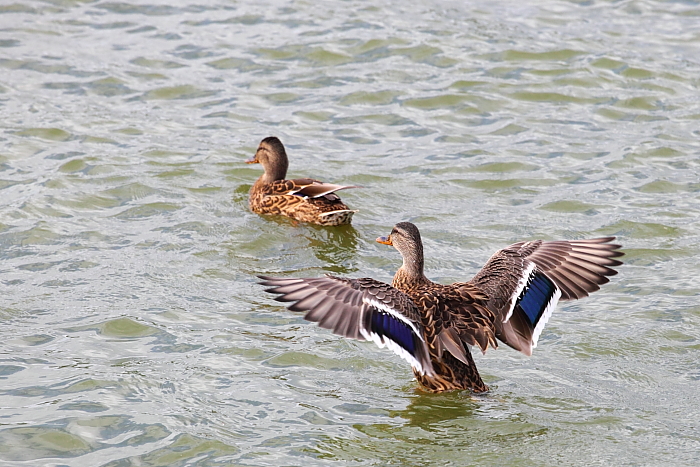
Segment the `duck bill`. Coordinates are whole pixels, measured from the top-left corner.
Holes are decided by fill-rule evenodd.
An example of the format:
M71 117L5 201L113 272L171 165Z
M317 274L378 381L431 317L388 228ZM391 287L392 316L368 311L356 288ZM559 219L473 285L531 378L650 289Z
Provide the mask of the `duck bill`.
M391 236L385 237L387 236L381 236L377 238L376 241L377 242L382 244L391 245L393 246L393 244L391 240Z
M246 164L252 164L259 163L259 161L254 157L245 161Z

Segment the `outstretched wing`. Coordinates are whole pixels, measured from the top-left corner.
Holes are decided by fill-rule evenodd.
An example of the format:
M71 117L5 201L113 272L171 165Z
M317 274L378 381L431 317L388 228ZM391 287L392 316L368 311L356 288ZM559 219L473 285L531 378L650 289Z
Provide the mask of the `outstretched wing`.
M536 346L539 336L559 300L570 300L582 298L599 289L601 285L609 281L608 277L618 273L612 267L622 265L616 258L623 255L619 245L609 243L614 237L572 241L536 241L516 243L495 253L481 270L470 282L485 292L489 297L487 305L496 315L496 335L501 341L530 356Z
M278 278L259 276L262 280L261 284L269 287L266 292L279 294L276 300L286 302L295 302L287 308L293 311L306 311L305 319L314 322L338 335L359 340L371 340L381 348L385 346L406 360L420 373L433 376L433 370L428 351L423 335L423 329L418 311L408 296L389 285L370 278L354 279L341 278L328 275L320 278Z

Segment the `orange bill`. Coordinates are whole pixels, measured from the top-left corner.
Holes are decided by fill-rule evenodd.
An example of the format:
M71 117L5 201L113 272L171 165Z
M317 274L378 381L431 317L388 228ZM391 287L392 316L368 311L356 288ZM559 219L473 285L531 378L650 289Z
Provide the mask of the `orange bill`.
M387 236L381 236L376 239L376 242L388 245L393 245L391 240L391 236L385 237Z

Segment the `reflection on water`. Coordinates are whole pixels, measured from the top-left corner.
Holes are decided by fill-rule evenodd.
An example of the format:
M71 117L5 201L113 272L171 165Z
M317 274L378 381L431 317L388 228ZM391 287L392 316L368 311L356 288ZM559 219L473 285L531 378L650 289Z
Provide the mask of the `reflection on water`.
M411 5L384 3L225 2L200 0L180 6L159 2L30 1L0 4L0 193L0 462L73 465L545 465L698 464L698 284L698 98L698 6L691 2L435 2ZM317 276L328 273L389 281L401 260L396 251L373 241L404 219L417 223L424 236L427 274L444 282L469 279L495 250L518 240L618 235L627 256L620 273L601 292L581 302L560 304L531 359L505 348L474 355L491 393L422 394L405 362L371 344L344 340L303 320L263 293L255 275ZM328 229L248 212L248 190L261 171L243 164L264 136L279 135L292 154L291 174L365 187L344 192L343 198L357 213L351 226Z
M305 236L309 242L309 246L319 261L328 272L332 274L349 274L357 271L356 260L359 236L359 232L351 225L344 225L334 229L329 229L318 226L309 226L308 232Z
M473 420L476 408L480 402L486 398L482 395L472 395L465 391L439 394L435 395L416 390L416 395L411 398L406 408L401 410L390 411L390 416L399 417L407 421L404 426L418 427L428 431L435 426L450 420L454 421L460 419Z

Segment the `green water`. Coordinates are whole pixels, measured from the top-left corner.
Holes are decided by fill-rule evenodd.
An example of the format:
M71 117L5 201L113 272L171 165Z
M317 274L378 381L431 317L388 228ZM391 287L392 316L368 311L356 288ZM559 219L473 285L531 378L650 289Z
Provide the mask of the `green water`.
M697 465L700 461L700 314L697 252L700 248L700 7L694 2L621 1L360 2L109 1L29 0L0 6L0 464L85 466L466 465ZM491 392L476 397L465 392L436 395L421 393L403 360L370 344L343 340L304 321L261 292L255 274L311 276L329 273L389 280L401 262L397 251L373 241L403 219L417 223L424 237L428 277L443 282L469 279L495 250L519 240L617 235L627 254L618 276L587 300L560 304L530 359L504 346L474 358ZM290 175L365 187L341 193L347 204L358 210L352 226L323 228L257 216L247 210L247 192L261 168L242 163L269 134L282 138L290 156Z

